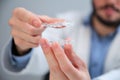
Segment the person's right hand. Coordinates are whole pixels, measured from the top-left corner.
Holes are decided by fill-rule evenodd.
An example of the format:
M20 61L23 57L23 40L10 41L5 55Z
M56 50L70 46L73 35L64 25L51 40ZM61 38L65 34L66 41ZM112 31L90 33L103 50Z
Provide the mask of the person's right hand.
M58 21L60 21L55 18L51 18L47 16L39 16L23 8L16 8L13 10L13 14L9 21L9 25L11 26L11 34L14 40L14 41L16 48L19 53L19 55L24 55L24 53L28 51L31 48L37 47L39 45L39 41L41 37L42 33L45 29L46 28L40 25L44 22L47 22L45 23L49 22L48 23Z
M72 46L69 42L66 43L62 46L57 42L48 43L50 42L46 39L45 38L41 38L40 43L44 53L49 66L50 72L50 79L48 80L90 80L90 76L86 65L82 59L76 54L75 53Z

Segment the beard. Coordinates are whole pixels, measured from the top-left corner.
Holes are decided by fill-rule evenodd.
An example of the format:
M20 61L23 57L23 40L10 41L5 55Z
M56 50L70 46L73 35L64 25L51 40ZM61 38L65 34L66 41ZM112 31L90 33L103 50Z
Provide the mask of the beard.
M115 27L115 28L119 26L120 24L120 19L118 19L114 21L107 20L103 19L100 15L96 14L95 15L98 21L107 27Z
M104 18L97 13L97 10L108 9L106 8L111 8L117 12L120 13L120 10L118 9L113 5L105 4L107 5L100 7L102 8L96 9L94 3L92 3L93 5L93 11L92 16L95 16L99 22L106 26L106 27L110 27L111 29L111 27L116 28L120 25L120 19L117 19L113 21L104 19Z

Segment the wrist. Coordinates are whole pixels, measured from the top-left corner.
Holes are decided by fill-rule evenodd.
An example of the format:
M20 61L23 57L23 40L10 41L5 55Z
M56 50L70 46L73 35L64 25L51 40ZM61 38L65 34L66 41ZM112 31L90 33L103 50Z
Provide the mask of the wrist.
M23 50L16 46L13 38L12 43L12 51L13 55L18 56L23 56L30 52L32 49L30 48L31 49L27 49Z

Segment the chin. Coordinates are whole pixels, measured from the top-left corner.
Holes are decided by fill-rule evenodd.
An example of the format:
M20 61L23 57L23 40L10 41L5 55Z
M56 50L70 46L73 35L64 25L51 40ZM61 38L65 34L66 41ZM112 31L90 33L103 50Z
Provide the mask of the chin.
M114 16L110 16L106 15L108 16L97 14L96 16L99 21L100 22L105 25L108 26L112 26L117 27L120 23L120 21L119 17Z

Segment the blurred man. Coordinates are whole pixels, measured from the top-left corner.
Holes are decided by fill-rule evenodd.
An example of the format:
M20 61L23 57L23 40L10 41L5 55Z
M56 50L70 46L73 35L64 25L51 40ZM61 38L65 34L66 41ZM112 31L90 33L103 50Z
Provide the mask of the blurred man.
M88 80L92 79L99 80L120 80L120 75L119 77L120 71L120 56L119 52L120 48L120 42L119 44L120 38L119 30L120 18L120 0L94 0L92 1L93 5L93 11L91 15L85 20L81 19L79 13L69 13L61 15L64 18L68 18L63 16L68 16L70 20L72 20L74 24L74 28L71 30L67 30L66 28L65 32L60 33L54 29L47 29L40 24L45 23L52 23L64 21L58 18L51 18L47 16L39 16L23 8L16 8L13 13L13 15L10 20L9 23L11 27L11 33L13 38L9 43L5 49L4 49L0 59L1 63L0 67L2 78L2 80L22 80L20 79L27 80L44 80L46 74L48 70L48 65L47 67L46 58L48 63L50 71L50 80ZM54 42L50 45L47 40L40 37L45 37L49 40L60 38L70 37L73 40L72 47L71 44L65 44L63 49L59 44L59 43ZM40 43L40 47L36 47L39 45ZM88 66L88 71L86 66L86 65ZM89 70L89 75L88 73Z

